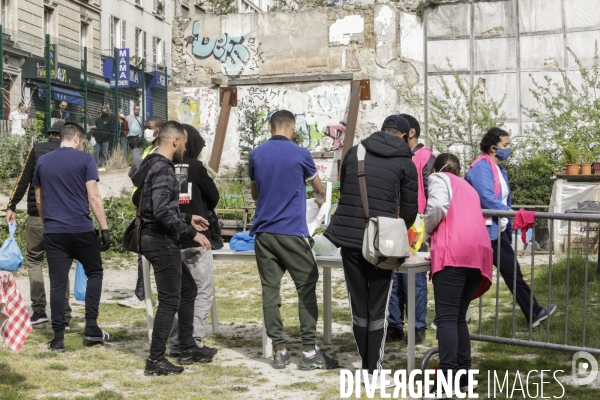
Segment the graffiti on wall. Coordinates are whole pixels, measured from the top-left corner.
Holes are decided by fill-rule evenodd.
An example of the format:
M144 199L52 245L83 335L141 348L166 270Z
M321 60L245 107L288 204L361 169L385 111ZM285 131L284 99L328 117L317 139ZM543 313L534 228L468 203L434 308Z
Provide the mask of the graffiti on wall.
M221 62L224 74L230 76L257 73L258 67L257 61L258 56L256 39L242 36L233 36L226 33L221 33L221 39L205 37L200 34L200 21L194 21L192 28L192 34L185 38L187 48L191 45L191 53L197 58L203 60L212 56Z
M243 126L245 110L252 109L265 110L265 123L272 114L281 109L291 110L296 115L296 129L304 134L305 139L302 145L312 151L329 151L341 149L345 132L345 118L349 93L349 86L326 85L304 92L289 89L268 87L257 87L239 88L238 93L237 127Z
M183 91L182 95L176 99L174 105L176 118L180 122L194 126L204 137L214 135L216 127L217 109L217 91L209 88L188 88Z

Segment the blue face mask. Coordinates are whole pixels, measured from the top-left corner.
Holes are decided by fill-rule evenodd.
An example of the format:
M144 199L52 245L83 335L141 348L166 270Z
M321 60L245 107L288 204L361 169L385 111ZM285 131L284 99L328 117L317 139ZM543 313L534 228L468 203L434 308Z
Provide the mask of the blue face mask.
M497 148L496 154L496 158L500 161L504 161L509 157L512 152L512 148Z

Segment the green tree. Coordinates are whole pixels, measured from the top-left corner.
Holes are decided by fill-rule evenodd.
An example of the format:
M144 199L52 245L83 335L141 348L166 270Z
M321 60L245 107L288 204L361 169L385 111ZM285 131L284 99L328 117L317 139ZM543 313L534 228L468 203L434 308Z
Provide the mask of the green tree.
M447 152L450 145L461 149L457 155L463 165L470 163L479 153L479 143L482 136L488 129L495 126L502 127L506 120L506 114L500 110L507 96L498 101L491 98L485 89L485 82L481 79L473 87L453 69L451 63L447 60L457 90L453 90L439 72L437 81L442 93L440 97L430 92L429 101L429 122L427 138L438 152Z
M207 10L207 12L218 15L223 15L230 14L238 12L237 7L235 5L235 0L204 0L202 3L202 7Z
M240 132L240 151L243 156L248 156L253 149L263 143L267 138L268 133L267 126L267 114L266 110L257 108L249 108L244 111L244 116L243 121L239 128Z
M581 83L577 84L570 78L564 70L560 70L561 79L556 81L548 76L544 76L543 82L536 81L531 75L533 86L530 91L537 102L537 106L530 108L524 107L525 114L536 121L537 127L534 132L542 143L549 143L550 147L561 150L560 156L566 162L568 157L571 162L588 162L600 159L600 59L597 40L594 49L593 63L591 67L586 68L580 59L572 50L568 49L578 67Z

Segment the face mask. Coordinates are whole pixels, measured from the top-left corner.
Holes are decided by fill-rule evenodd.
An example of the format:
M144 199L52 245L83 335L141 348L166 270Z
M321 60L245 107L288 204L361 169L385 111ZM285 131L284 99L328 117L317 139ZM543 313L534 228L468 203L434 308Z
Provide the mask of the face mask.
M155 131L151 129L145 129L144 132L144 136L147 141L152 141L154 138L154 133Z
M496 154L496 158L500 161L505 161L510 155L512 151L512 148L497 148Z
M443 172L444 168L449 164L447 163L440 169L441 170L436 172Z

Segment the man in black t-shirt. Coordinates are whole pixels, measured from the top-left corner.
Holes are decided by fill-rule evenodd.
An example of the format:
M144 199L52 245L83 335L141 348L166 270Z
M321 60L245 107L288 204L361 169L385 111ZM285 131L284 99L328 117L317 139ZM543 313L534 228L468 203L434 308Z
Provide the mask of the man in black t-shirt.
M208 213L213 211L219 201L219 192L213 180L209 175L202 162L198 158L205 144L203 139L195 128L190 125L184 124L183 126L188 135L185 153L181 163L175 165L175 170L180 189L179 200L179 209L186 214L199 215L208 220ZM214 268L212 251L203 248L197 243L182 235L180 240L182 251L182 259L188 267L195 281L198 288L194 306L193 336L197 344L206 355L207 359L211 359L217 353L216 349L203 345L202 340L206 335L204 324L212 305L214 296L213 286L213 272ZM177 320L175 319L170 338L170 353L173 358L180 355ZM210 231L201 232L211 241Z

